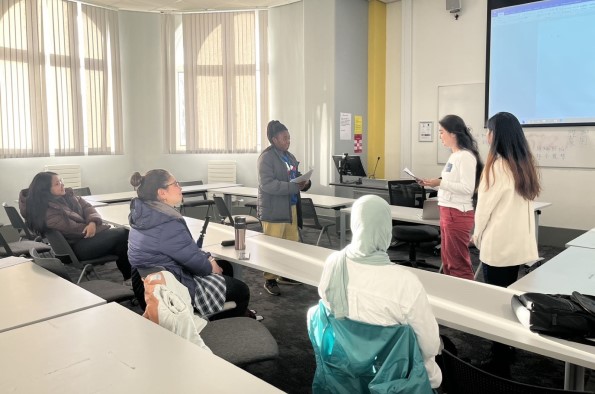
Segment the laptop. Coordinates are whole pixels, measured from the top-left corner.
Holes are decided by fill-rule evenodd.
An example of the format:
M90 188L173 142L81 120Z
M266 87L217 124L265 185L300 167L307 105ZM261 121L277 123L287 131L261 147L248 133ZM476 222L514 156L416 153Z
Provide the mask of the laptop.
M438 201L437 199L427 199L424 201L423 210L421 216L422 219L427 220L437 220L440 218L440 214L439 210Z

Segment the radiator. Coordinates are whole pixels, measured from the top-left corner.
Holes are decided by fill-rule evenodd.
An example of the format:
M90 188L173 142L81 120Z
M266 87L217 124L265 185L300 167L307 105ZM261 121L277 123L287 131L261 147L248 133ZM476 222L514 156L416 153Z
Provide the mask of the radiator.
M208 161L208 184L217 183L236 183L236 161Z
M66 164L62 165L45 165L44 171L48 171L52 172L57 173L59 177L63 180L65 187L78 188L82 187L81 180L81 172L80 165L71 164L71 165Z

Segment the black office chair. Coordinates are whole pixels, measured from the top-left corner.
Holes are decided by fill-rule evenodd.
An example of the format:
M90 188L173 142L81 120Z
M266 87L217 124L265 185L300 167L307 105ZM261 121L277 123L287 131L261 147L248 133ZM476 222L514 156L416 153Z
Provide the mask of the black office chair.
M10 222L12 226L19 234L21 240L27 239L28 240L40 242L42 241L42 237L35 235L26 225L23 219L20 214L15 207L11 206L5 202L1 205L3 205Z
M421 267L436 269L440 268L426 263L425 260L418 260L416 254L416 247L425 242L439 242L440 236L439 228L435 226L397 223L393 228L393 236L396 241L409 244L409 260L393 260L396 262L412 266L416 268ZM389 181L388 184L390 204L400 206L420 208L419 201L421 201L421 207L426 197L425 189L414 181Z
M10 242L5 238L4 234L0 231L0 257L15 256L29 256L29 252L32 248L39 251L41 253L49 252L51 250L50 246L44 243L30 240L22 240ZM14 239L18 237L17 231L9 227L2 230L5 231L15 231ZM3 227L3 224L0 224L0 227Z
M232 216L232 215L223 198L219 196L214 196L213 199L217 208L217 210L221 219L221 223L232 226L234 225L234 218L237 216L244 216L246 219L246 224L248 225L255 224L262 225L259 219L255 217L248 215L238 215Z
M244 206L250 209L248 215L255 216L255 217L257 216L253 215L253 211L257 213L258 206L258 202L256 199L255 201L251 201L244 203Z
M442 350L443 371L443 390L448 394L452 393L461 394L499 394L503 393L512 394L548 394L571 393L579 393L579 391L572 391L547 387L542 387L525 384L502 378L484 371L459 358L446 350Z
M79 283L78 286L104 299L108 302L121 302L130 300L134 298L134 292L128 287L120 284L105 280L91 280ZM52 257L42 257L35 249L31 249L30 254L33 259L34 263L55 274L70 282L72 282L64 265L59 259Z
M89 272L93 272L98 279L100 278L94 268L95 266L102 265L111 262L115 262L118 258L118 256L112 255L106 255L95 259L85 260L79 260L72 249L70 245L61 233L55 230L47 230L45 235L52 248L54 255L59 258L61 257L66 259L66 261L61 259L64 263L70 263L77 268L81 269L81 273L76 283L79 284L84 276L88 277Z
M301 198L301 208L303 224L303 228L312 228L320 231L316 245L317 246L319 245L322 235L326 232L328 239L330 245L332 246L331 238L329 232L329 227L335 226L336 223L319 219L313 203L312 199L308 198ZM300 238L301 236L301 230L300 232Z
M185 207L192 207L207 206L206 216L208 216L210 211L211 207L215 204L213 200L207 199L206 192L195 192L191 193L184 194L183 200L180 206L180 213L186 214ZM197 180L199 181L193 181L179 182L179 186L186 186L203 185L203 181Z

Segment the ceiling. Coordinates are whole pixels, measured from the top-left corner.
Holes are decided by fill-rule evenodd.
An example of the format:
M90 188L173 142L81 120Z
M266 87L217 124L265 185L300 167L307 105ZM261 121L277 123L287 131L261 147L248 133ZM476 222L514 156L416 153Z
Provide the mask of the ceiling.
M245 9L266 8L293 3L299 0L84 0L85 3L97 5L120 10L159 12L171 11L178 12L200 11L221 10L236 10Z
M154 12L164 12L168 11L179 12L199 11L222 10L236 10L245 9L266 8L289 4L301 0L83 0L87 3L120 10L124 10ZM385 3L393 2L398 0L379 0Z

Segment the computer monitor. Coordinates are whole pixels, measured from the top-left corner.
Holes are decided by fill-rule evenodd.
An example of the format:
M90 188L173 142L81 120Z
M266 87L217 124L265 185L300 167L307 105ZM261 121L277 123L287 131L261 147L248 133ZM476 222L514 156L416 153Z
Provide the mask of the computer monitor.
M366 173L363 167L360 156L350 156L345 154L343 155L333 155L333 160L341 178L342 183L342 176L344 175L360 177L367 177Z

